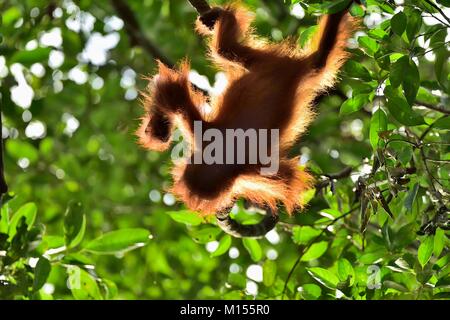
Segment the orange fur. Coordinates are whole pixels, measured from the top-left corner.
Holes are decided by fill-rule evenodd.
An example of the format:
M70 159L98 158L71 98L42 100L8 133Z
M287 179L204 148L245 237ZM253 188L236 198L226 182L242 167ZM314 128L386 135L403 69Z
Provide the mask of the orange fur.
M322 18L319 23L319 30L307 48L300 49L290 40L275 45L256 37L251 30L252 14L234 3L220 10L220 14L212 30L205 27L201 22L197 22L197 29L201 34L210 35L209 46L211 59L227 73L229 83L224 93L210 102L214 111L209 115L202 114L201 107L207 99L193 90L188 81L189 64L184 60L178 70L171 70L159 62L159 74L151 80L144 102L146 114L137 133L143 146L155 150L164 150L169 146L172 123L178 123L184 135L193 144L193 121L202 121L204 129L214 128L223 132L227 129L280 129L280 167L278 173L268 176L260 176L261 162L253 165L203 164L188 164L187 159L175 163L173 171L174 184L171 191L190 208L203 214L211 214L228 207L238 198L243 197L261 206L267 205L275 210L277 203L282 202L289 213L303 206L300 194L312 186L314 179L306 172L298 169L298 159L290 159L287 153L315 116L310 105L320 92L329 88L335 83L338 71L348 57L346 42L355 29L356 22L347 12ZM162 114L166 115L167 121L151 121Z

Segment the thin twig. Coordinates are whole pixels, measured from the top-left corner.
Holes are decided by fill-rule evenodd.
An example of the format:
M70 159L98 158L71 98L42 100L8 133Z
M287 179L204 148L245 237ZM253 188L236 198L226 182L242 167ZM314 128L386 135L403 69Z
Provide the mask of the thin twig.
M441 43L437 46L426 51L420 54L416 55L416 57L420 57L424 56L428 53L432 52L445 46L450 43L450 41L446 41Z
M132 46L140 46L148 53L156 59L160 60L162 62L167 66L172 69L175 67L175 63L168 57L162 53L158 46L153 43L150 39L146 37L140 27L136 17L131 9L127 3L123 0L110 0L120 18L125 22L125 29L128 35L130 42ZM191 83L195 90L202 92L206 96L208 96L208 92L196 86L195 84Z
M444 21L435 15L433 13L429 12L429 16L425 16L424 14L424 17L430 17L435 19L442 24L448 27L449 27L449 24L448 24Z
M447 26L443 26L438 28L437 28L434 30L420 34L416 35L413 39L415 40L422 36L424 37L428 35L434 36L433 35L436 33L444 29L445 29L449 28Z
M125 25L125 29L128 35L130 42L132 46L138 46L142 47L145 51L155 58L159 60L168 66L172 68L174 64L167 56L163 54L159 47L154 44L149 38L145 36L134 13L133 12L126 1L122 0L110 0L117 13L120 18L124 21Z
M429 166L428 165L427 158L425 153L424 146L428 145L429 143L428 142L424 143L421 139L421 137L419 137L413 132L407 128L406 127L406 131L412 135L415 138L416 142L414 148L419 150L421 157L421 161L423 164L425 168L425 170L429 178L432 190L437 199L441 205L441 206L445 206L443 201L442 199L442 195L436 187L434 183L436 183L445 189L445 188L441 182L434 176ZM430 127L434 127L434 123L430 125L428 126ZM425 138L426 137L422 134L423 138Z
M317 183L316 186L316 190L318 191L326 187L334 180L344 179L349 177L352 173L353 168L351 167L347 167L345 168L339 172L332 174L322 174L322 176L326 177L326 179Z
M387 142L386 143L384 149L385 151L387 147L387 146L392 143L397 142L401 142L409 144L417 148L418 146L419 145L411 141L402 139L392 139Z
M428 165L426 158L425 152L424 152L423 148L420 148L420 151L423 163L427 173L430 178L431 186L432 189L436 195L440 194L436 188L436 187L434 184L434 182L438 183L440 186L444 187L438 179L432 174L431 170Z
M432 104L425 102L420 101L415 103L418 106L422 106L428 109L429 109L445 114L450 115L450 110L448 110L440 106L436 106Z
M426 2L436 9L445 19L450 25L450 18L447 16L446 15L440 7L432 1L430 0L425 0L425 2Z
M429 158L425 158L426 160L430 162L437 163L450 164L450 160L436 159Z
M440 142L425 142L423 143L425 147L426 146L439 145L444 146L450 146L450 143Z

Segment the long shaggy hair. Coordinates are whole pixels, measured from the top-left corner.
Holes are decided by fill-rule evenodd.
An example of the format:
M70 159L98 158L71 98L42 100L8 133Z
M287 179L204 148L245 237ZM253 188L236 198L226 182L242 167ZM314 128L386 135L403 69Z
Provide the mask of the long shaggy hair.
M306 171L299 169L298 158L289 158L288 153L293 145L307 128L314 116L311 106L316 96L334 85L338 71L347 59L346 44L356 27L356 21L346 12L326 16L320 19L317 32L308 45L300 50L292 39L279 43L271 43L255 36L250 26L253 18L251 13L236 3L222 8L215 8L197 21L197 32L208 37L209 55L214 63L227 74L228 85L222 94L209 100L201 93L193 89L188 80L189 64L185 59L175 71L158 62L160 72L150 80L144 99L145 113L137 133L141 145L148 149L162 151L169 147L173 128L178 126L191 146L191 152L196 148L193 136L194 121L201 121L204 129L214 128L223 132L227 129L278 129L280 138L279 145L279 172L265 177L259 173L264 164L192 164L187 160L174 162L172 192L192 210L205 214L211 214L228 207L238 198L243 197L261 206L270 206L274 212L277 203L282 202L289 213L303 206L301 194L313 185L313 179ZM201 107L209 101L213 111L206 114Z

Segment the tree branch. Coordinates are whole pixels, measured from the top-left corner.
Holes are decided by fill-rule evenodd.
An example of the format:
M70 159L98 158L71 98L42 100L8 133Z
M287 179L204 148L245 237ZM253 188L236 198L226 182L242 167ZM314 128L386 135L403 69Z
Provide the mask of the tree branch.
M317 192L326 187L334 180L344 179L349 177L351 175L353 168L351 167L347 167L342 170L342 171L332 174L322 174L322 176L326 177L326 179L317 183L315 187L316 187Z
M140 46L148 53L156 59L160 60L162 62L167 66L172 69L175 67L175 63L168 57L162 53L160 49L149 39L145 35L140 27L136 17L131 9L127 3L123 0L111 0L112 4L120 18L124 21L125 25L125 29L127 33L130 40L130 44L133 46ZM192 84L195 90L202 92L206 97L209 93L193 84Z
M444 18L449 24L450 22L450 18L447 16L446 15L440 7L432 1L430 0L425 0L425 2L426 2L436 9Z
M428 109L429 109L445 114L450 115L450 110L448 110L443 107L434 105L429 103L424 102L420 101L422 102L416 102L415 104L418 106L422 106Z
M436 197L441 207L445 207L445 203L444 203L442 195L436 187L435 184L436 183L444 188L442 184L433 174L427 163L427 157L424 150L424 146L428 144L422 141L433 126L434 122L433 124L429 125L428 129L419 137L412 131L407 129L407 131L413 136L417 143L410 142L414 147L414 148L419 150L421 156L421 160L424 166L427 175L428 175L430 182L430 186L432 190L432 194Z
M159 60L168 66L172 68L174 64L168 57L164 55L160 49L148 38L144 34L135 15L131 9L126 1L122 0L111 0L112 5L115 9L119 17L124 21L125 25L125 29L128 35L130 42L131 46L138 46L142 47L145 51L155 58Z

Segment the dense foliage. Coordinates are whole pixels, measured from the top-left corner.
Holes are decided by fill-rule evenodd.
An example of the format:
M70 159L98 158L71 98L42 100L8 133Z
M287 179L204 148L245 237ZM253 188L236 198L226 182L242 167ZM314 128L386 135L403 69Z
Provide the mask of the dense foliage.
M196 13L185 0L80 1L6 0L0 1L0 88L6 175L10 191L3 199L0 218L0 299L186 299L254 299L444 299L450 296L449 214L450 174L450 0L363 1L364 7L352 5L351 13L365 21L350 45L352 57L343 70L339 86L317 100L317 119L294 151L319 180L316 188L301 196L309 200L308 209L291 217L281 212L281 223L263 239L234 239L220 231L213 218L202 218L186 210L165 190L170 184L170 153L145 152L136 145L134 134L140 114L138 91L147 85L142 76L155 72L155 56L169 63L188 56L198 73L191 77L199 86L214 92L222 76L206 62L204 41L192 31ZM298 36L299 44L305 44L315 30L316 16L345 8L351 1L277 1L249 0L244 2L256 12L256 32L277 42L288 36ZM261 217L242 203L232 211L236 220L252 223Z

